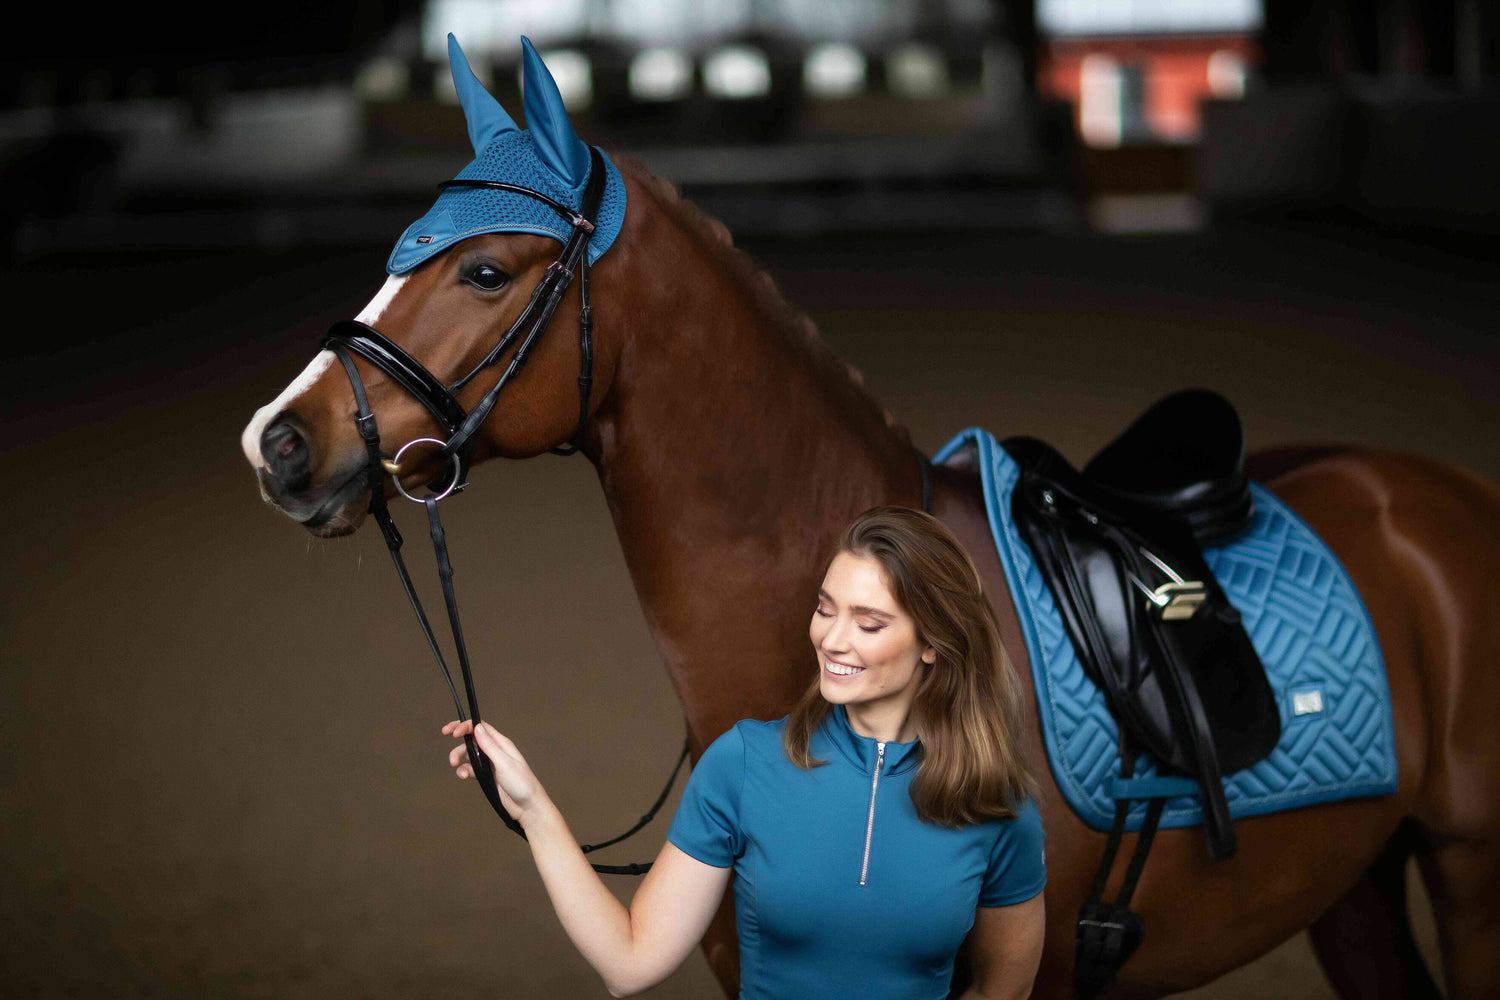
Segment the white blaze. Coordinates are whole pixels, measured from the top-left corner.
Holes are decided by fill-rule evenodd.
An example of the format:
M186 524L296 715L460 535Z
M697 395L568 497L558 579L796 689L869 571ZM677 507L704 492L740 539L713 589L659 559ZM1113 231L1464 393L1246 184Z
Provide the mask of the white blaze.
M373 327L408 278L409 274L389 276L383 286L366 306L354 319Z
M299 376L291 382L274 401L258 409L242 434L242 450L254 468L264 468L266 463L260 452L260 441L269 422L292 405L294 401L317 381L337 359L331 351L321 350ZM355 318L361 322L373 327L407 279L408 275L389 276L380 290Z

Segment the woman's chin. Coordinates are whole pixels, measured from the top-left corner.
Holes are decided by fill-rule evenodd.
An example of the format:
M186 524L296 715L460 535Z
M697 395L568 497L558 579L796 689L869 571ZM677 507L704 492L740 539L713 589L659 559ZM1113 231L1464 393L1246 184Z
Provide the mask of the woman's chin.
M851 699L851 693L847 685L831 682L825 675L820 682L820 690L824 699L832 704L847 704Z

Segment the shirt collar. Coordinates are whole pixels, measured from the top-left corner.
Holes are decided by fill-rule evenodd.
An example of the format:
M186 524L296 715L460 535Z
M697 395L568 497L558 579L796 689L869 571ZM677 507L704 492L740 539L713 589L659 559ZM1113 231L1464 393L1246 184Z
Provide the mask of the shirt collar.
M864 774L873 774L878 755L878 740L856 733L849 722L845 706L841 704L833 704L819 729L847 760ZM921 761L920 739L905 743L887 741L885 745L886 774L902 773L916 767Z

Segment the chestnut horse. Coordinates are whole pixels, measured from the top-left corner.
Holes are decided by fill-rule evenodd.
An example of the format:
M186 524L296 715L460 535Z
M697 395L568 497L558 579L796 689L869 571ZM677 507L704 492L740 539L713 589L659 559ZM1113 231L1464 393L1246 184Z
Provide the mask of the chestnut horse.
M592 272L595 372L582 450L598 474L642 608L683 709L693 758L738 719L783 716L817 669L806 629L825 558L839 530L857 513L879 504L921 505L920 459L907 434L747 257L733 248L727 232L638 165L624 161L629 210L615 246ZM1485 659L1500 652L1500 616L1493 612L1500 561L1500 491L1471 473L1426 458L1371 448L1291 448L1254 455L1251 472L1301 515L1338 554L1368 604L1384 653L1393 704L1400 783L1397 793L1240 820L1238 854L1211 863L1200 829L1162 830L1134 899L1147 939L1119 976L1117 995L1155 996L1204 984L1307 928L1332 983L1343 996L1437 996L1406 924L1404 866L1414 853L1434 904L1447 982L1454 997L1500 997L1500 672ZM469 237L386 285L361 315L446 381L474 367L519 312L559 246L544 236L504 233ZM318 536L353 533L366 514L365 448L356 432L350 383L326 350L246 428L243 444L267 499ZM533 457L572 438L578 418L578 293L572 290L481 434L476 459ZM1070 995L1076 918L1103 852L1106 837L1081 823L1042 767L1049 870L1046 945L1034 996ZM936 467L930 508L964 542L983 574L1018 681L1032 693L1032 675L1018 617L994 547L975 470ZM431 416L404 390L361 359L359 366L387 448L435 432ZM738 995L738 955L730 892L702 945L727 996ZM278 475L263 456L289 429L305 459L296 475ZM480 259L512 278L489 298L457 278ZM1028 737L1036 761L1046 760L1032 695L1026 698ZM719 645L725 633L746 637L730 669ZM488 387L479 379L458 396L470 408ZM436 476L431 467L407 471L408 489ZM961 953L955 981L967 977Z

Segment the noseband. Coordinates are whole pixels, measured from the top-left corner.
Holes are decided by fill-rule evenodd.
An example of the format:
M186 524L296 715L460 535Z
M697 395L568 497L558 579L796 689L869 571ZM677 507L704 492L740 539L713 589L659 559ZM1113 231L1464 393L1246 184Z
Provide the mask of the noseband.
M469 373L447 386L401 347L373 327L353 319L333 324L320 346L335 353L347 373L356 402L355 424L368 452L369 511L379 525L409 601L447 683L460 720L471 719L477 729L480 716L453 585L453 572L436 503L466 486L479 430L494 409L500 392L524 364L535 341L546 328L577 272L581 296L580 329L579 419L571 443L549 450L565 456L581 449L592 380L592 315L589 297L587 249L604 192L606 172L600 152L590 146L591 169L579 212L538 191L505 182L461 178L443 182L439 187L470 187L508 191L538 199L560 213L573 229L559 256L547 269L521 313L497 343ZM450 671L414 587L400 551L403 540L386 505L384 476L390 472L400 493L425 505L453 640L464 683L468 713L460 701ZM383 458L376 420L352 355L363 357L419 401L435 419L447 438L418 438L402 446L392 463ZM451 463L452 473L440 472L420 501L400 486L400 458L419 442L438 446ZM469 758L484 796L508 828L525 838L525 831L504 807L495 785L492 767L471 734L464 737ZM519 337L520 344L499 379L471 411L466 412L454 395L486 369L496 364ZM584 854L619 842L645 826L662 806L689 751L686 742L671 776L651 809L627 832L598 844L580 845ZM618 866L592 865L600 873L641 875L652 867L650 862Z

